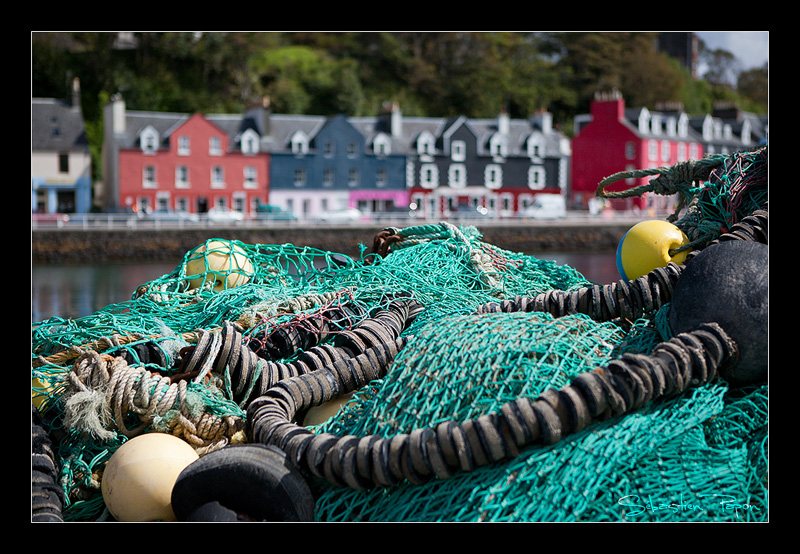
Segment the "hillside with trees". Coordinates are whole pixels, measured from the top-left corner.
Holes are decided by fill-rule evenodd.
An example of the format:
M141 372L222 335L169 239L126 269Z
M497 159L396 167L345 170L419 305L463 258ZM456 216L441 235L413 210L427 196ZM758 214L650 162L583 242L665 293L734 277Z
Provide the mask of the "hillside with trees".
M340 113L353 116L376 115L387 101L399 103L405 115L443 117L462 115L472 118L493 117L503 108L514 118L523 118L546 108L569 135L573 116L588 111L591 99L597 90L620 89L628 105L655 108L664 103L680 103L689 114L709 113L717 101L733 102L746 111L767 112L767 67L736 73L734 56L724 51L710 51L701 44L700 54L708 70L702 79L695 79L676 61L656 49L656 33L632 32L145 32L123 37L118 33L86 32L33 32L31 41L33 97L68 98L72 78L80 78L82 107L94 159L98 161L102 135L102 107L117 91L123 95L129 109L194 113L237 113L266 96L277 113L332 115Z

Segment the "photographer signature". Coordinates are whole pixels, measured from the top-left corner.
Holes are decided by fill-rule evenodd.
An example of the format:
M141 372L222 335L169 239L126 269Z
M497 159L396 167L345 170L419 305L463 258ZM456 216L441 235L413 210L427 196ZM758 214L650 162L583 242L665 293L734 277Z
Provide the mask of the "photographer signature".
M742 513L761 509L753 504L737 502L735 496L724 494L698 494L697 498L705 499L703 504L684 500L684 495L680 494L678 501L663 501L656 499L651 495L644 497L637 495L624 496L618 500L618 504L630 509L623 516L627 518L647 512L654 513L665 511L669 511L673 513L684 512L707 512L708 507L718 506L722 513L727 515L732 513L738 519Z

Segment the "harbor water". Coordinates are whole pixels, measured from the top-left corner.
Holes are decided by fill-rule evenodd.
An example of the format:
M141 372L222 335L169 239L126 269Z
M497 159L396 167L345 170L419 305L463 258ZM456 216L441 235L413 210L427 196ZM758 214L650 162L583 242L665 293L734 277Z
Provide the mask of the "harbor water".
M39 322L54 317L73 319L89 315L109 305L130 300L137 286L172 272L177 267L175 263L150 262L146 263L50 264L33 264L31 277L32 297L32 322ZM600 284L610 283L619 279L613 252L540 253L537 257L573 267L582 273L587 279Z

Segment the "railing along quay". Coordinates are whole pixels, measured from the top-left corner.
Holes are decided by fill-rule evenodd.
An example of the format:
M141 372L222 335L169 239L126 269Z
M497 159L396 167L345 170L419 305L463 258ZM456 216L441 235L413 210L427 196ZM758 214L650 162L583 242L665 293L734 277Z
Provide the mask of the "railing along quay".
M322 228L337 227L405 227L437 223L444 220L461 225L471 225L481 228L485 227L517 225L534 226L591 225L597 226L633 224L644 219L663 219L668 214L647 212L619 212L595 215L577 211L567 213L566 217L554 219L537 219L520 216L443 216L439 218L407 217L394 214L368 214L356 220L336 221L309 218L287 219L266 219L254 217L245 217L239 220L213 221L202 217L194 221L186 219L169 220L155 219L126 214L70 214L66 218L61 214L53 214L47 217L31 216L31 230L85 230L89 231L126 230L218 229L235 228L250 229L295 227L299 228L318 227Z

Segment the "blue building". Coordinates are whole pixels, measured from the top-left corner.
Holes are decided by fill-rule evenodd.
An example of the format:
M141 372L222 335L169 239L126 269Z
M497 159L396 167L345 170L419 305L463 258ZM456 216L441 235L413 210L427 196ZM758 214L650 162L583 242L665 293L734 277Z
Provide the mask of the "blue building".
M88 213L92 206L91 159L80 103L79 83L76 78L73 82L72 98L67 100L44 98L32 98L31 103L31 207L32 213Z
M405 156L397 147L392 138L382 127L381 118L353 119L340 115L330 117L270 114L268 107L262 107L263 136L268 143L266 148L271 153L270 168L270 203L293 212L302 219L314 219L332 211L356 208L366 214L389 211L398 206L408 207L408 194L405 176Z

